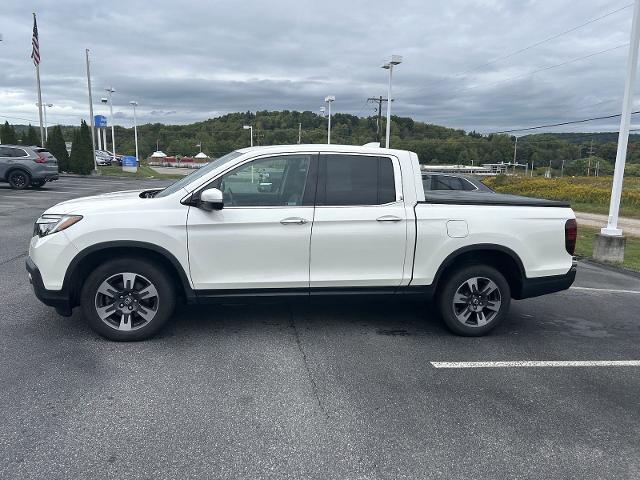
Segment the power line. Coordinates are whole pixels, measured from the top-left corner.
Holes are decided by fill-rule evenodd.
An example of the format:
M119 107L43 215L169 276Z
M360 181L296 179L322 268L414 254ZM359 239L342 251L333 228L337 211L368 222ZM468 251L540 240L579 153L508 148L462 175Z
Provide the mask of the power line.
M4 118L9 119L18 120L29 121L27 122L37 123L35 120L26 118L18 117L14 117L10 116L0 115L0 118Z
M536 47L567 34L575 31L586 26L608 17L630 7L634 4L629 2L629 4L600 16L574 27L554 35L510 53L502 56L463 72L460 76L484 67L512 57Z
M472 86L460 88L452 91L452 93L474 89L480 87L486 87L504 83L509 81L534 75L538 73L561 67L589 58L615 50L629 45L629 43L625 43L620 45L603 50L583 56L545 67L523 74L511 77L487 84L472 85Z
M563 122L552 124L542 125L518 129L514 129L492 132L492 134L500 134L517 132L524 131L529 131L539 129L548 128L567 125L574 124L584 123L597 120L609 119L619 117L622 115L620 114L613 114L615 115L610 115L590 118L586 119L571 121ZM640 111L634 111L630 114L636 114L640 113Z
M425 88L427 88L433 85L440 84L453 79L462 77L470 73L485 67L510 58L565 35L615 14L632 6L634 4L631 3L595 18L589 20L581 24L571 28L519 49L502 56L496 58L485 63L481 64L459 73L451 75L446 79L443 79L427 84Z

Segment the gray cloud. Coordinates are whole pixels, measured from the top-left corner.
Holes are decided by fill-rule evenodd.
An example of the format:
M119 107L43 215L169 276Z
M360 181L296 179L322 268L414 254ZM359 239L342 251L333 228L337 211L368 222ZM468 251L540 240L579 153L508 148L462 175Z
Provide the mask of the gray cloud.
M56 105L48 110L49 123L75 123L88 116L84 48L91 50L95 113L109 113L99 100L108 85L114 86L114 118L117 124L131 125L130 99L139 101L138 116L141 122L187 123L234 111L274 109L318 110L326 94L336 95L333 111L364 115L372 114L372 107L364 102L368 96L386 95L387 72L378 67L390 53L404 54L405 60L394 72L394 113L453 127L486 132L616 113L620 107L626 64L627 46L529 76L531 72L629 42L631 7L508 59L484 65L488 62L628 4L628 0L545 1L541 0L448 0L379 2L363 1L226 1L204 2L190 0L86 2L79 0L36 1L41 42L43 99ZM0 31L5 38L0 44L0 115L37 121L34 69L30 59L31 10L17 0L0 3ZM616 120L562 128L566 131L617 129Z

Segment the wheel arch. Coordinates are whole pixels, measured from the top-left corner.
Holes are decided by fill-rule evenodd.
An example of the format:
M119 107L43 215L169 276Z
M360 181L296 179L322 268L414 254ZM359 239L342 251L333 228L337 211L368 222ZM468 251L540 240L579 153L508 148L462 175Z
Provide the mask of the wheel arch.
M110 241L93 245L84 249L77 254L70 263L63 282L63 290L67 291L70 298L71 306L79 305L80 287L83 280L92 269L106 260L121 257L133 257L150 260L159 265L168 273L171 281L175 285L178 296L191 303L195 298L195 294L192 289L187 275L177 258L169 251L155 244L137 241Z
M8 168L5 174L5 180L8 181L11 174L17 171L20 171L24 173L28 176L29 180L31 180L32 176L28 169L22 166L18 165L15 165Z
M495 268L503 275L509 284L511 291L511 296L516 299L521 298L523 281L526 277L526 272L521 259L514 251L507 247L495 244L478 244L460 248L447 256L440 266L434 278L433 284L438 288L442 284L442 280L451 272L462 265L474 263L481 263L486 264Z

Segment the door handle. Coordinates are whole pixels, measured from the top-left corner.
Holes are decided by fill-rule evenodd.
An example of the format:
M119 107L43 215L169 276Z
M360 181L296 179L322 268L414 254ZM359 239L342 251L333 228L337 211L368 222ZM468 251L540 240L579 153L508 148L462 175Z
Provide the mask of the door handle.
M402 218L396 216L390 215L385 215L376 219L379 222L398 222L402 220Z
M300 217L289 217L284 219L283 219L279 222L284 225L302 225L308 223L308 220L305 219Z

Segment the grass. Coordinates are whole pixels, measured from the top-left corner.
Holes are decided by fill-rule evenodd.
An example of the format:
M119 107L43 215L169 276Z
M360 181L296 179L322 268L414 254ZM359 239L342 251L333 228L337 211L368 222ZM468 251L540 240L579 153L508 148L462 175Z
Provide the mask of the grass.
M592 256L593 250L593 243L595 235L598 233L599 229L579 226L578 231L578 235L576 247L576 255L589 258ZM627 236L626 241L624 262L622 266L628 269L636 271L640 271L640 238Z
M569 201L574 210L589 213L608 214L610 196L612 177L571 177L555 178L507 176L501 175L500 176L483 179L486 184L498 192L558 200ZM621 216L633 218L640 218L640 178L631 177L624 180L620 212Z
M184 175L178 174L163 174L159 173L148 166L143 164L138 166L137 172L124 172L120 166L113 165L111 166L99 166L98 168L101 174L107 176L112 176L136 178L151 178L174 179L184 178Z

